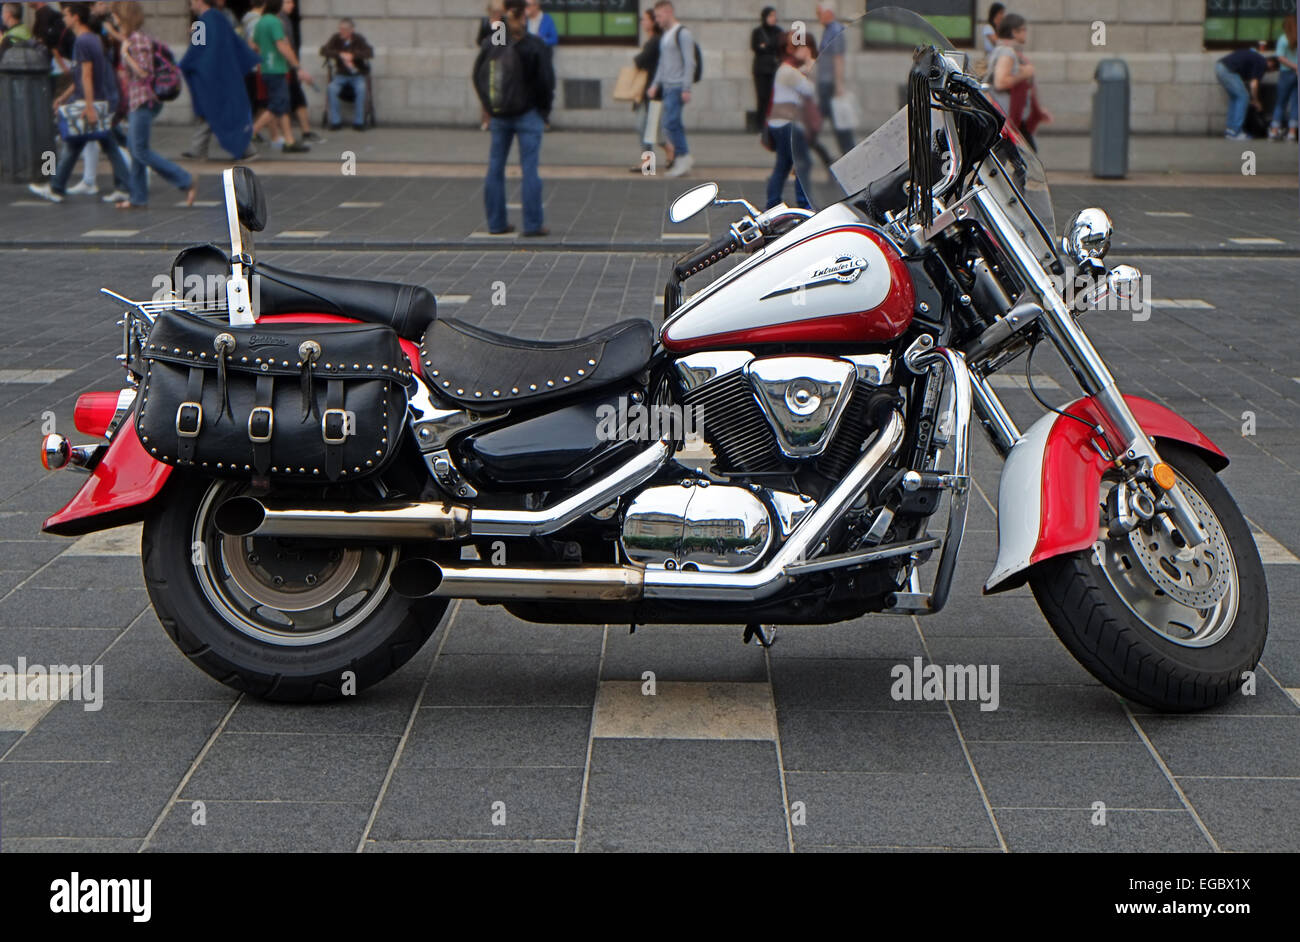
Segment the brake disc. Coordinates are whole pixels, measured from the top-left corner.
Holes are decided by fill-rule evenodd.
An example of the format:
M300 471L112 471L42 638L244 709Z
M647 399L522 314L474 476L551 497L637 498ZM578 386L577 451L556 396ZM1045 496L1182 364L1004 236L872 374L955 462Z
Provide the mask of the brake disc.
M1199 546L1189 548L1157 519L1132 531L1128 538L1137 560L1147 574L1165 594L1175 601L1198 610L1208 609L1219 602L1228 591L1231 578L1231 557L1226 538L1216 516L1193 488L1184 488L1184 493L1196 512L1207 537Z

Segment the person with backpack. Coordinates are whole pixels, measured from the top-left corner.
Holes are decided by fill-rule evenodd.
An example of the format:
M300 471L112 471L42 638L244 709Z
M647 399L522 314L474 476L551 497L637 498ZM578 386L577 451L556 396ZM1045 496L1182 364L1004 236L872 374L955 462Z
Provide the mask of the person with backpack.
M657 0L654 7L654 16L662 32L659 62L648 92L651 98L662 95L664 132L672 146L672 155L665 176L678 177L685 175L693 165L682 117L682 108L690 102L692 84L700 80L702 64L699 50L690 31L676 19L672 0Z
M116 0L112 5L123 38L121 70L127 97L127 134L132 163L129 180L129 198L115 204L122 210L147 208L148 199L148 168L186 194L186 205L193 205L197 194L198 178L159 154L150 147L152 123L163 106L159 92L165 95L180 91L180 72L162 46L142 30L145 17L140 3L135 0Z
M506 32L485 38L473 68L474 86L483 108L490 116L491 139L489 161L484 187L485 208L489 230L492 234L504 234L516 231L507 221L504 171L513 138L518 137L522 177L523 235L531 237L547 236L550 232L543 224L542 185L538 169L542 139L554 99L555 79L548 49L542 40L527 31L526 0L504 0Z
M108 118L116 110L119 99L119 85L107 60L101 39L89 27L91 17L90 4L82 2L63 3L61 10L66 26L75 34L71 70L73 84L54 101L56 109L75 99L84 104L80 119L86 125L83 133L74 133L70 119L53 181L48 184L29 184L32 194L56 203L62 202L67 191L67 183L75 166L92 134L98 137L102 151L108 158L113 169L116 188L104 201L114 201L126 197L129 171L116 140L108 130Z

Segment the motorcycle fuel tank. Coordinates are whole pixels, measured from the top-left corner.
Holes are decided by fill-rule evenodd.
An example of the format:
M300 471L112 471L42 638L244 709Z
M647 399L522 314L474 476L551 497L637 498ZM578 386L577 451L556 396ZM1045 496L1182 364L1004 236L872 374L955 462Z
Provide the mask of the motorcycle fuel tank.
M897 248L884 234L864 223L843 206L834 206L800 225L693 297L664 326L661 338L668 349L679 352L765 343L864 343L890 341L905 332L913 315L915 295L912 279Z

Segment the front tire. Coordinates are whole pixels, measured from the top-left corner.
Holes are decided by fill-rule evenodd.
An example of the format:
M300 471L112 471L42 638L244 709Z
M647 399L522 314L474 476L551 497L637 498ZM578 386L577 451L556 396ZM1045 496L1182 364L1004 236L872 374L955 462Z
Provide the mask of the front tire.
M1131 700L1162 711L1185 712L1209 708L1227 700L1257 664L1267 637L1268 601L1264 570L1248 525L1226 488L1200 455L1189 449L1165 444L1161 455L1173 468L1211 538L1189 554L1180 544L1181 537L1154 526L1139 527L1126 537L1110 538L1102 525L1098 541L1091 549L1046 560L1033 566L1028 577L1037 602L1058 637L1085 668L1107 686ZM1113 481L1103 480L1102 508Z
M211 519L220 503L247 488L239 483L180 478L174 483L162 508L143 524L142 557L147 590L164 630L191 661L220 682L263 699L292 702L333 700L376 684L407 662L432 634L450 603L444 599L407 600L392 591L387 579L402 550L392 546L362 548L318 546L302 541L227 537L217 531Z

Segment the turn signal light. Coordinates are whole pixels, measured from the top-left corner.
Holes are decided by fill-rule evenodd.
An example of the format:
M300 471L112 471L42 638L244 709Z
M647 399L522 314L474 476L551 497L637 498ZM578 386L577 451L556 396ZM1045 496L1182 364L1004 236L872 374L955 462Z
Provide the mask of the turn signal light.
M74 411L74 425L81 433L106 438L109 426L117 410L119 393L115 392L93 392L82 394L77 400Z
M1174 470L1167 464L1162 462L1154 465L1152 472L1152 477L1155 482L1162 490L1167 491L1174 487L1177 479Z
M61 469L69 463L71 456L71 446L65 437L56 433L47 434L42 440L41 449L41 463L45 469L51 471Z

